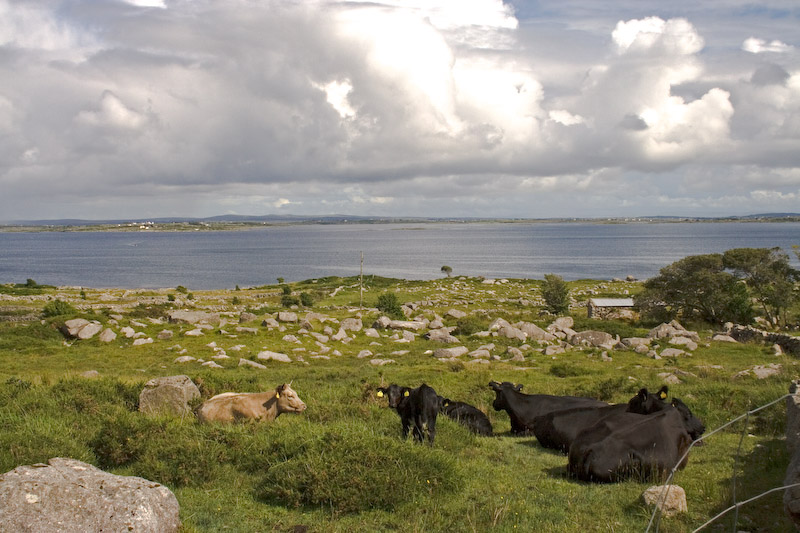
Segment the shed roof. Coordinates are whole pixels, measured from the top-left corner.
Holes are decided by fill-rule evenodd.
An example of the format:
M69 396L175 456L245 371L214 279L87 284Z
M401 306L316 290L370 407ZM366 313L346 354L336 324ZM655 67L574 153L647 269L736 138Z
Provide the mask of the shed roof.
M589 300L590 304L596 307L634 307L634 302L632 298L593 298Z

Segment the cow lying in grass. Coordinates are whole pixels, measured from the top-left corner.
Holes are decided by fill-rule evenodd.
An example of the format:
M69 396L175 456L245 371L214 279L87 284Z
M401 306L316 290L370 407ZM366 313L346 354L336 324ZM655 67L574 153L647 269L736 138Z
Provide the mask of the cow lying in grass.
M306 405L299 397L289 384L282 384L272 391L257 393L237 393L231 392L219 394L204 402L197 410L198 419L203 422L230 422L244 420L271 421L283 413L300 413L306 409Z
M427 429L429 445L433 445L436 430L435 428L437 415L440 409L440 398L432 387L423 384L416 388L403 387L393 384L386 388L378 388L377 397L387 396L389 407L395 409L401 419L402 425L403 438L407 438L409 430L413 426L413 438L420 443L424 440L424 433Z
M535 418L533 432L540 444L546 448L556 449L566 453L572 443L580 432L592 426L605 417L624 412L631 412L641 414L650 414L664 409L669 405L664 400L667 396L668 390L667 386L663 386L657 393L648 393L647 388L642 388L628 403L600 406L585 406L551 412Z
M493 428L488 418L485 413L473 406L463 402L453 401L446 398L440 398L441 405L440 411L450 418L460 423L478 435L489 436L493 436Z
M683 468L689 459L684 456L692 442L704 432L704 426L680 399L674 398L663 410L647 415L625 412L608 416L578 434L569 449L568 473L582 480L601 482L613 482L632 477L637 479L662 478L674 467Z
M496 397L492 405L496 411L505 410L509 413L512 434L527 435L534 429L534 419L550 412L578 407L593 407L608 406L606 402L584 397L566 396L557 396L542 394L525 394L521 392L522 386L506 382L499 383L491 380L489 387L496 392Z

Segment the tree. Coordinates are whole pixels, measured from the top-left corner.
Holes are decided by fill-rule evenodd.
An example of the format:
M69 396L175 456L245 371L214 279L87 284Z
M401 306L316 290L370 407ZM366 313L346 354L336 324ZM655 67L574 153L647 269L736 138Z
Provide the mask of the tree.
M445 273L448 276L446 277L450 277L452 273L452 269L451 267L447 265L443 265L441 268L441 272Z
M566 282L560 276L553 274L546 274L544 284L542 288L542 296L545 302L545 308L552 313L557 314L564 314L568 312L569 308L569 291Z
M686 318L698 318L707 322L719 324L729 321L747 324L752 321L753 313L746 286L729 272L725 272L722 254L707 254L686 257L661 269L659 275L646 281L642 292L635 299L643 317L660 320L682 316Z
M786 323L786 312L798 298L793 289L795 281L800 280L800 272L791 267L789 263L789 256L776 247L771 249L763 248L739 248L726 251L723 255L723 266L732 271L734 276L744 281L752 297L760 306L766 319L773 324L781 322Z

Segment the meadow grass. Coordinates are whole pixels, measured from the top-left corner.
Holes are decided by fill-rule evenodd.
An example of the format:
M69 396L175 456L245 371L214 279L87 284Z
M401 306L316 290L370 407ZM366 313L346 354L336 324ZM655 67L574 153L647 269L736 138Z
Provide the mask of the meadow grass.
M697 350L684 358L655 360L629 351L611 351L612 361L603 361L600 349L576 349L553 357L529 350L522 362L442 363L425 352L440 346L421 338L405 344L358 335L350 344L329 343L343 353L328 360L309 358L315 344L300 334L301 345L282 339L285 333L258 326L265 313L280 310L281 287L272 285L233 291L192 291L193 301L177 290L139 291L84 289L44 289L38 294L69 302L82 316L116 329L131 322L152 339L167 328L175 337L138 347L122 335L112 342L66 340L57 328L67 317L0 322L0 471L57 457L73 457L117 474L141 476L167 485L179 499L184 532L237 531L295 531L298 525L313 531L644 531L651 513L639 497L652 483L636 479L614 484L588 484L566 477L566 456L541 447L534 437L512 437L507 414L493 411L489 380L521 382L524 392L586 395L613 402L627 401L642 386L657 390L667 372L681 379L670 392L685 401L710 430L786 393L790 380L797 376L797 361L760 345L711 342L708 326L699 329L703 339ZM781 403L709 438L706 445L693 449L687 468L677 473L675 481L687 490L689 513L659 522L660 531L688 532L730 504L735 463L739 501L781 484L789 458L784 441L785 407ZM418 302L421 314L442 316L448 326L460 325L445 313L451 308L468 312L474 323L462 322L462 328L484 327L495 318L532 321L545 327L553 317L540 316L539 281L523 279L490 286L473 277L418 282L367 277L362 315L367 328L378 315L371 307L383 292L394 292L401 302ZM224 391L260 392L290 381L309 408L301 415L283 415L270 424L201 425L194 417L148 417L138 412L138 397L147 379L178 374L188 374L206 398ZM439 417L434 447L402 440L399 417L376 394L376 388L393 382L411 386L426 382L441 395L473 404L488 414L497 436L479 438L446 417ZM360 299L358 278L331 278L289 284L294 292L311 292L317 301L309 310L340 319L356 314ZM780 492L739 510L739 531L788 531L792 526L783 513ZM196 338L182 335L193 326L164 323L164 313L175 306L219 311L232 322ZM588 320L579 301L573 312L577 329L596 329L622 336L644 336L651 325L633 322ZM631 294L636 283L584 281L570 283L573 296ZM238 366L239 357L252 359L262 349L303 356L306 362L268 363L266 371ZM212 343L227 350L232 359L220 360L223 370L174 362L179 346L194 357L208 359L214 354ZM258 311L257 334L227 335L245 310ZM455 332L470 350L492 341L498 354L519 341L473 336ZM763 380L734 374L767 362L781 364L779 375ZM376 368L355 355L366 349L397 362ZM41 309L48 298L15 300L14 306ZM97 370L101 378L87 380L81 373ZM734 526L728 516L719 522L727 529ZM734 460L741 439L742 456Z

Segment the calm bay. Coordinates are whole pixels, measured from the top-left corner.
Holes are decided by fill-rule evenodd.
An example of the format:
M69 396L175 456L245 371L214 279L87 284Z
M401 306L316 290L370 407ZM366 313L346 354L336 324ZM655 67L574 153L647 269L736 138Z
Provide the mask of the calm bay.
M791 255L793 266L799 266L791 247L800 243L800 223L720 222L686 223L636 223L606 224L586 222L562 223L475 223L361 224L270 226L239 231L155 232L66 232L0 233L0 283L24 283L29 277L39 283L66 286L138 288L160 288L182 286L197 290L256 286L275 283L280 276L291 282L327 276L359 275L361 251L364 255L364 274L422 280L442 277L441 266L450 265L454 275L541 279L550 272L569 280L623 278L630 275L642 280L658 274L661 268L688 255L721 252L736 247L781 248Z

